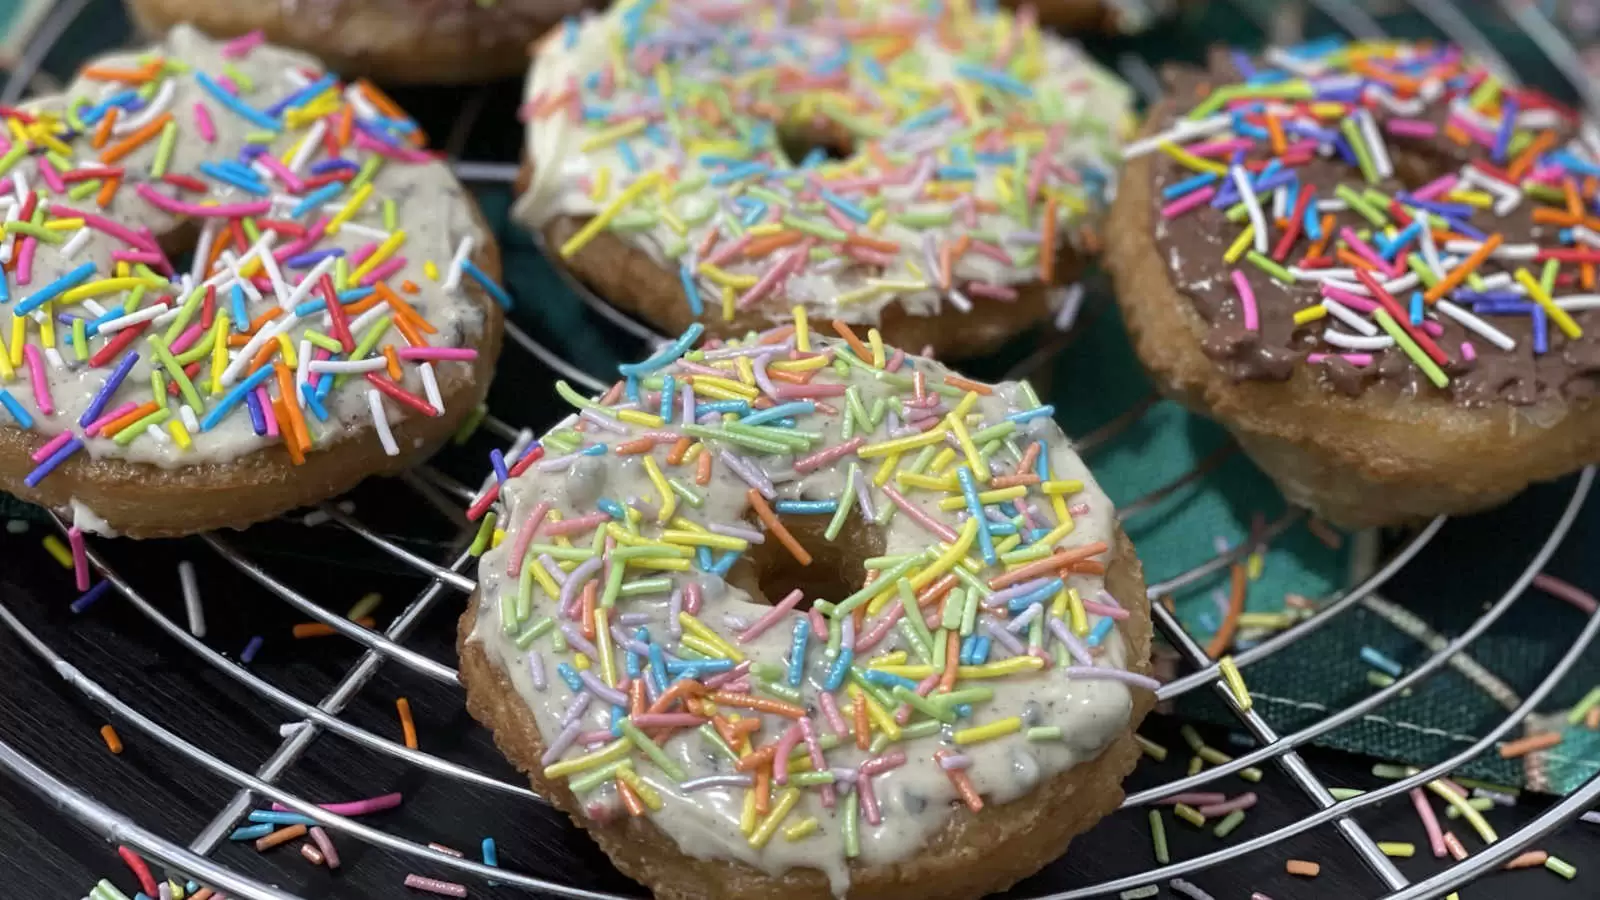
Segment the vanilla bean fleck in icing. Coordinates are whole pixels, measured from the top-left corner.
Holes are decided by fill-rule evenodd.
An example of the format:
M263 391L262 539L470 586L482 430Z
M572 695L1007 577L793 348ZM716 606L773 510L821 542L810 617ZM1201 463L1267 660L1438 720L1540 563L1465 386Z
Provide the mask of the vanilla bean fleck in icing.
M0 160L1 259L7 263L0 303L0 429L25 429L51 441L30 485L77 452L171 468L230 461L280 442L296 441L294 455L387 429L408 416L445 414L440 399L467 378L486 324L485 295L505 296L470 259L488 237L478 226L470 199L445 165L419 148L417 126L369 84L344 85L303 54L263 44L259 34L221 43L181 25L148 51L104 56L87 65L66 91L6 112L9 133Z
M678 3L626 0L599 16L571 22L542 43L526 83L526 148L533 179L513 210L518 220L535 229L560 216L590 218L591 226L557 249L566 258L603 229L677 275L695 317L732 319L738 310L759 309L777 323L792 305L851 322L876 323L883 308L896 302L916 316L1016 299L1019 285L1051 281L1056 247L1078 242L1078 226L1096 221L1114 180L1117 143L1129 126L1131 92L1074 45L1042 32L1027 13L973 12L968 5L866 1L845 10L826 3L767 4L730 0Z
M579 411L525 449L494 461L498 478L469 511L498 542L482 556L471 635L533 713L545 748L544 776L567 782L590 819L643 813L691 857L737 860L774 875L796 867L819 869L842 896L854 865L882 865L916 855L964 802L974 809L1023 797L1057 774L1094 758L1128 727L1133 690L1153 688L1117 626L1128 614L1103 587L1116 536L1114 508L1026 383L975 384L932 361L852 338L850 343L811 335L802 311L797 324L739 342L694 347L700 325L644 363L622 367L624 379L597 402L560 387ZM814 597L790 587L810 575L800 557L844 570L836 592ZM824 546L881 535L881 556L869 559L864 544L841 555ZM797 530L814 541L787 550Z

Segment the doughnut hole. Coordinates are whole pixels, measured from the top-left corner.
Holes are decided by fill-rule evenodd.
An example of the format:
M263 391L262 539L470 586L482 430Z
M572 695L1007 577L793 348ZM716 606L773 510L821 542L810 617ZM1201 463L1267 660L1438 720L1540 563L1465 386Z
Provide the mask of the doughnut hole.
M797 609L808 610L815 599L841 600L863 587L866 575L864 560L884 554L885 540L882 528L866 523L859 515L852 515L836 538L830 541L823 535L831 516L817 515L780 516L780 520L812 558L810 565L802 565L775 536L769 533L764 543L753 545L729 572L728 583L746 591L755 603L776 604L797 587L804 593Z
M778 125L778 137L781 148L790 161L798 166L813 150L820 149L828 159L839 161L847 160L856 153L853 136L837 123L826 120L817 120L809 123L787 122Z

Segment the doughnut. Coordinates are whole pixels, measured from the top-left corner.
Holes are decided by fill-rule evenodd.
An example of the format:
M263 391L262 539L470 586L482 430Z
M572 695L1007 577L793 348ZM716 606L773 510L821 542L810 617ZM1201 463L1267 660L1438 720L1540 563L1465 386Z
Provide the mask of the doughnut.
M970 898L1003 889L1063 854L1070 839L1116 808L1139 751L1133 730L1153 704L1149 609L1139 564L1109 501L1027 383L982 384L832 322L842 340L813 333L802 310L793 325L698 347L699 324L640 364L620 366L623 379L596 401L558 387L576 411L526 450L495 461L497 475L470 513L497 504L483 523L479 588L459 622L460 671L470 710L540 793L590 834L620 870L663 898Z
M418 148L424 138L411 120L369 84L342 85L307 56L260 43L260 36L220 43L182 25L144 52L104 56L82 69L66 92L3 111L11 140L0 160L0 261L0 490L62 512L98 533L158 538L251 524L341 493L369 475L394 473L423 458L461 427L483 401L501 340L499 258L490 230L446 166Z
M605 300L674 335L696 320L721 337L781 325L797 303L815 315L879 329L887 342L947 356L983 354L1050 314L1050 286L1072 280L1098 239L1093 232L1114 179L1116 148L1130 121L1130 91L1075 46L1040 31L1028 13L972 12L967 5L868 1L844 7L798 3L793 11L747 0L708 0L670 5L629 0L596 17L555 30L539 45L526 86L526 163L514 218L543 237L554 259Z
M1031 3L1036 8L1040 23L1050 28L1068 32L1089 31L1130 34L1142 31L1158 19L1172 13L1178 5L1177 0L1045 0ZM1012 0L1006 0L1005 5L1012 8L1019 8L1026 4Z
M262 31L272 43L308 52L346 76L365 75L387 83L424 84L461 84L516 76L525 69L529 44L563 19L591 4L581 0L263 0L125 0L134 23L148 36L161 36L177 24L190 23L211 35L232 36Z
M1594 272L1600 260L1600 220L1587 211L1600 186L1600 136L1566 108L1533 90L1506 85L1453 47L1429 44L1317 42L1250 57L1218 51L1207 69L1167 72L1168 94L1133 145L1108 227L1108 263L1137 354L1165 393L1224 424L1291 501L1349 528L1388 525L1487 508L1536 483L1600 460L1600 318Z

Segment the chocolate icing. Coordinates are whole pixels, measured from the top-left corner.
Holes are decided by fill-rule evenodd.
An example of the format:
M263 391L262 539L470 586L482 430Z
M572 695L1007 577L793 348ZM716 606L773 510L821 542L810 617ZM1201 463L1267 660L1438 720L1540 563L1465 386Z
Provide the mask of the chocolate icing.
M1370 390L1387 390L1401 396L1441 395L1469 407L1545 405L1594 396L1600 383L1600 311L1573 311L1583 335L1570 341L1551 323L1546 353L1535 354L1531 315L1479 315L1517 342L1514 350L1503 350L1446 316L1433 314L1444 330L1435 340L1451 361L1442 367L1451 378L1447 388L1436 388L1398 346L1371 351L1374 364L1362 367L1335 356L1309 364L1307 354L1342 352L1322 336L1330 324L1342 331L1350 331L1331 317L1296 327L1294 313L1322 302L1318 281L1282 284L1245 259L1230 267L1222 257L1245 226L1227 221L1223 211L1206 204L1171 220L1161 218L1162 188L1196 174L1160 151L1152 153L1155 241L1174 288L1189 298L1210 329L1202 341L1203 351L1234 380L1285 380L1301 365L1309 365L1328 390L1354 396ZM1426 139L1389 134L1384 123L1396 116L1379 103L1370 108L1393 159L1396 175L1374 186L1387 195L1418 187L1442 175L1458 172L1464 164L1490 162L1490 149L1474 142L1464 149L1444 136ZM1243 81L1233 56L1215 51L1207 73L1189 67L1163 73L1175 103L1161 113L1150 134L1168 129L1205 96L1208 87ZM1486 207L1474 210L1469 223L1486 234L1502 233L1506 245L1528 243L1557 248L1560 226L1535 224L1530 213L1546 203L1525 194L1516 209L1502 218ZM1368 186L1359 169L1331 152L1296 168L1302 183L1316 186L1318 200L1330 198L1341 181L1359 191ZM1235 268L1247 278L1259 306L1259 331L1244 327L1242 305L1229 273ZM1448 90L1412 118L1443 124L1448 119L1451 98L1465 95ZM1476 271L1484 275L1525 267L1537 278L1543 263L1490 259ZM1578 265L1563 264L1554 296L1590 291L1577 287ZM1346 225L1360 232L1372 226L1352 210L1334 212L1336 233ZM1555 129L1562 147L1577 134L1576 120L1568 119ZM1289 264L1304 256L1310 240L1302 235L1284 261ZM1246 153L1247 160L1272 158L1265 139ZM1471 341L1477 359L1464 359L1463 341ZM1283 231L1272 224L1269 245L1275 247ZM1270 194L1261 194L1262 206L1271 219ZM1251 59L1251 65L1270 68L1270 64ZM1410 292L1397 297L1404 306Z

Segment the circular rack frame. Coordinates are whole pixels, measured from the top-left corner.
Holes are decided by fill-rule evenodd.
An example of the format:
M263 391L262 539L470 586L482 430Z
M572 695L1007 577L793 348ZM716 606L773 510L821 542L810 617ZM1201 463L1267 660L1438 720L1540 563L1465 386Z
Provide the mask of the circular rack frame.
M210 858L251 806L265 799L314 819L330 832L455 874L553 896L599 900L627 900L625 895L599 892L473 862L320 808L279 786L278 780L322 735L331 735L429 774L537 804L546 803L529 788L391 740L341 718L342 711L384 664L395 664L433 681L457 687L457 670L405 645L421 618L441 603L459 603L475 588L465 547L472 534L459 510L481 491L428 466L397 479L460 526L448 553L438 562L409 549L328 502L319 509L334 523L428 581L384 630L370 630L335 613L277 578L230 536L204 535L203 543L266 592L366 649L326 696L316 703L304 701L214 649L160 609L91 542L87 552L90 565L134 610L203 663L295 722L272 755L252 774L194 745L89 677L0 600L0 622L74 690L109 714L115 723L237 789L232 798L187 845L157 834L47 770L12 744L0 738L0 769L67 816L108 842L121 844L189 879L249 900L298 900L292 895ZM1470 626L1394 682L1298 731L1281 735L1255 710L1241 709L1214 662L1161 603L1151 604L1156 624L1192 671L1160 687L1157 698L1167 700L1211 688L1260 746L1229 762L1128 795L1123 808L1145 806L1263 763L1275 763L1316 807L1316 812L1267 833L1185 860L1033 900L1097 898L1222 865L1328 823L1381 885L1383 900L1409 900L1440 895L1498 868L1535 842L1600 801L1600 775L1589 780L1511 834L1422 881L1410 882L1389 860L1352 814L1438 779L1494 747L1542 703L1600 634L1600 615L1592 616L1552 667L1507 715L1471 744L1438 763L1351 799L1339 801L1298 755L1297 748L1367 714L1453 663L1515 605L1567 535L1595 480L1594 466L1581 472L1555 521L1513 581ZM1447 520L1440 516L1412 535L1360 582L1329 599L1314 615L1233 656L1241 670L1282 652L1370 598L1438 535ZM1600 113L1600 88L1590 83L1569 40L1531 3L1501 0L1502 10L1573 87L1591 113ZM1486 36L1449 0L1408 0L1413 9L1511 83L1516 74ZM87 6L88 0L59 0L0 92L0 104L21 98L49 50ZM598 393L609 385L508 321L511 343L563 377ZM1239 448L1230 442L1166 485L1122 505L1119 515L1126 522L1217 467ZM665 338L601 300L556 265L567 285L595 312L629 338L649 342ZM1381 26L1351 0L1312 0L1312 6L1355 38L1383 37ZM1149 588L1151 598L1162 597L1244 558L1252 546L1247 541ZM1158 400L1151 394L1076 443L1086 457L1139 420ZM1045 339L1042 346L1007 375L1026 378L1083 332L1082 326ZM513 163L456 161L453 166L465 181L510 182ZM533 432L489 414L482 426L517 450L533 439ZM1120 62L1131 82L1148 90L1157 87L1148 63L1128 54ZM1300 520L1304 513L1292 508L1262 528L1256 539L1263 545ZM482 102L465 102L449 148L454 158ZM1079 319L1106 312L1101 302Z

